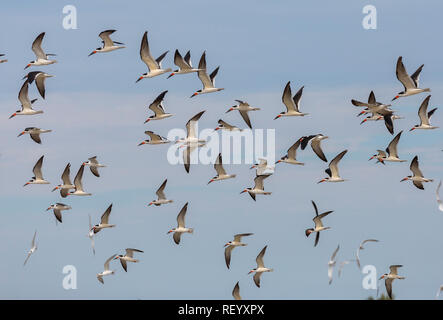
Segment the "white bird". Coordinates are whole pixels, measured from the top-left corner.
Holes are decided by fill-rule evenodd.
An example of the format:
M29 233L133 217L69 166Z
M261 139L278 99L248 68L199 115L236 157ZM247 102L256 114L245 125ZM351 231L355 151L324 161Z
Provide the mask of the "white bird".
M310 228L305 230L305 234L307 238L312 233L316 233L316 237L314 245L314 247L317 246L318 242L319 242L320 232L326 230L331 229L331 227L324 227L321 219L333 212L334 211L328 211L323 213L319 215L317 207L314 201L312 199L311 201L314 207L316 216L313 219L315 226L314 228Z
M33 253L37 250L37 246L36 241L35 242L36 236L37 230L36 230L33 237L31 245L31 249L29 250L26 258L24 262L23 266L25 266L28 260Z
M94 237L95 233L94 232L91 221L91 215L88 215L89 219L89 227L88 236L91 241L91 245L93 252L94 256L95 254L95 244Z
M256 259L257 266L258 267L253 269L247 274L255 273L253 277L254 282L256 286L260 288L260 279L263 272L272 272L273 270L272 268L268 268L264 266L263 258L267 248L267 246L265 246L258 255Z
M100 223L93 226L90 230L90 232L92 231L94 235L95 234L99 232L103 229L108 228L112 228L116 226L115 224L109 224L109 216L110 216L113 204L111 204L102 215L101 218Z
M411 162L410 166L410 170L411 170L413 174L412 176L408 176L402 179L401 181L411 180L415 186L419 189L424 190L423 182L433 182L433 179L430 179L424 178L422 173L420 169L419 168L418 156L415 156Z
M367 239L363 241L362 241L359 246L356 253L356 263L359 269L361 269L359 253L361 252L359 251L364 249L364 244L368 242L379 242L379 240L373 239Z
M106 165L100 164L97 160L97 156L95 156L88 158L88 161L84 162L83 163L84 167L85 165L90 167L90 171L97 177L100 177L100 175L98 171L98 168L102 167L106 167Z
M145 63L148 68L148 73L145 73L137 79L136 83L137 82L145 78L151 78L171 71L171 68L163 69L161 63L164 58L169 51L167 51L162 54L155 60L151 54L147 36L148 32L146 30L142 38L140 49L140 56L141 60Z
M436 190L436 197L438 205L438 209L443 212L443 201L440 199L439 194L439 190L441 186L441 179Z
M157 200L154 200L149 203L148 206L155 205L155 206L159 206L163 204L171 203L174 201L172 200L168 200L165 195L164 191L167 181L167 179L165 179L161 186L160 186L156 192L156 194L158 198Z
M123 45L123 43L115 41L113 41L110 37L110 35L114 33L117 30L105 30L99 34L99 36L102 40L102 42L103 46L101 48L97 48L88 55L89 56L94 55L92 54L107 52L113 51L119 49L125 48L125 46L120 46L118 45Z
M233 131L243 131L243 130L233 125L231 125L221 119L219 119L218 122L219 126L214 129L216 131L220 130Z
M134 252L138 252L143 253L143 251L138 249L130 248L126 248L125 251L126 251L125 255L118 255L113 259L119 259L122 266L126 273L127 271L127 262L131 262L136 263L140 261L138 259L134 259L133 256Z
M396 70L396 75L398 80L402 83L404 87L404 91L399 92L392 100L396 100L400 97L404 97L416 94L423 92L428 92L432 91L428 88L423 89L419 88L419 77L421 72L424 65L422 64L410 77L406 70L402 61L402 57L400 56L397 61Z
M304 163L297 161L296 156L296 151L299 146L301 142L301 140L299 139L287 150L287 154L284 156L279 160L277 160L276 164L282 162L295 165L304 165Z
M55 54L46 54L41 47L42 41L45 35L45 31L44 33L39 34L32 44L32 50L36 56L36 60L30 62L25 68L25 69L31 66L36 66L53 64L57 62L56 60L49 60L48 57L51 56L55 56Z
M84 170L84 165L82 164L79 169L74 179L74 192L68 192L68 195L87 196L93 195L90 193L88 193L83 190L82 179L83 174Z
M45 99L45 82L46 78L54 77L54 76L41 71L32 71L34 72L30 72L22 79L23 81L26 77L29 84L31 84L35 81L36 86L42 98Z
M440 295L441 291L443 291L443 285L440 285L440 286L436 294L435 300L436 299L438 299Z
M168 113L166 113L162 104L162 102L165 96L168 91L164 91L159 95L156 98L149 106L149 110L150 108L154 113L154 115L148 117L146 121L143 123L147 123L151 120L161 120L172 116L172 114Z
M343 157L347 152L347 150L344 150L339 154L330 162L329 167L325 171L329 176L319 181L318 183L327 182L342 182L346 179L342 179L339 175L338 164Z
M245 192L249 192L248 193L255 202L256 200L256 195L259 194L267 195L271 195L271 192L265 192L264 189L263 180L270 176L268 175L256 175L254 182L255 184L253 188L247 188L243 190L243 191L239 193L241 194Z
M234 235L234 240L229 242L224 245L225 249L224 253L226 265L228 269L230 268L231 254L233 249L238 246L246 246L247 244L241 242L241 238L246 236L250 236L254 234L252 233L245 233L241 234L238 234Z
M31 115L40 114L44 112L41 110L33 110L32 105L37 99L32 100L32 102L29 98L28 93L28 81L26 80L23 84L19 92L18 97L19 100L21 104L21 110L18 110L9 117L9 120L17 115Z
M49 184L49 182L44 179L43 176L42 171L42 167L44 156L45 155L41 156L34 166L33 169L34 176L27 182L23 185L25 186L31 184Z
M336 262L335 258L339 249L339 244L333 253L329 261L328 262L328 270L329 286L332 282L333 278L333 269L336 264Z
M169 78L177 74L184 74L196 72L201 71L201 69L196 69L192 67L190 51L187 52L184 58L181 55L178 50L176 50L174 56L174 64L180 68L178 69L173 71L168 77Z
M239 282L237 282L232 292L232 296L233 296L235 300L242 300L241 295L240 297L240 293Z
M385 285L387 293L390 299L392 299L392 282L396 279L405 279L405 277L403 276L399 276L398 273L397 269L403 266L401 265L392 265L388 268L390 268L390 274L386 273L381 276L380 279L385 279Z
M8 61L7 59L0 59L0 63L4 63ZM5 56L5 54L0 54L0 58L1 57Z
M226 113L236 110L238 110L241 116L245 122L248 126L248 127L252 129L252 127L248 112L253 111L257 111L261 109L256 107L251 107L247 102L240 100L234 100L239 103L238 104L238 105L233 106L226 111Z
M35 127L28 127L24 129L18 136L19 137L25 134L29 134L32 140L37 143L40 144L41 144L41 140L40 135L41 133L45 133L52 132L52 130L47 130Z
M150 140L145 140L138 144L138 146L140 146L146 144L154 145L163 144L169 143L170 141L166 139L166 138L154 133L153 131L145 131L144 133L150 137Z
M198 121L201 117L205 111L201 111L186 122L187 136L185 139L179 139L174 143L181 143L184 145L180 146L186 148L183 153L183 161L186 172L189 173L190 166L191 162L191 153L198 147L204 146L206 144L206 140L198 139L197 134L197 125Z
M185 216L187 212L188 202L184 205L184 206L179 213L177 217L177 221L178 225L177 228L173 228L168 231L167 234L174 232L173 237L174 242L178 245L180 242L181 237L182 233L193 233L193 228L189 228L185 227Z
M52 192L56 190L60 189L60 193L63 198L65 198L70 190L70 189L74 189L75 187L72 183L70 177L70 167L71 167L70 163L68 163L65 168L63 172L61 177L62 181L62 184L60 184L53 189Z
M389 144L387 148L386 147L386 152L382 150L377 150L378 154L373 155L369 160L371 160L375 158L377 158L377 162L380 162L384 164L385 161L392 162L406 162L406 160L403 160L399 159L397 148L398 143L400 138L403 131L400 131Z
M259 158L259 162L251 166L250 169L256 168L256 175L260 176L262 175L266 175L268 176L273 174L275 169L276 168L272 166L268 166L268 164L267 159L261 158Z
M225 89L223 88L216 88L215 85L215 78L219 70L218 66L208 77L208 74L206 68L206 54L204 51L203 53L200 60L198 68L199 69L198 74L198 76L203 85L203 89L198 90L191 95L191 98L197 95L199 95L207 93L217 92Z
M222 156L220 152L214 164L214 169L216 170L217 174L218 175L209 180L208 184L212 183L211 182L229 179L231 178L235 178L236 176L236 174L227 174L224 168L223 169Z
M274 120L279 118L283 116L304 116L309 114L307 113L303 113L299 111L300 103L303 91L304 86L301 87L293 97L292 96L290 82L289 80L287 84L285 87L282 97L282 101L284 105L285 105L287 110L286 112L282 112L274 118Z
M420 119L420 125L416 125L408 131L412 131L416 129L435 129L439 127L437 127L430 124L430 119L433 114L437 109L436 107L428 112L427 111L428 106L431 95L428 95L424 100L421 105L418 111L418 115Z
M315 134L317 135L304 136L300 138L301 146L301 150L305 149L309 141L311 141L311 147L314 152L319 158L325 162L327 162L327 159L324 154L321 148L321 141L330 138L327 136L322 135L324 134Z
M115 258L116 254L113 255L107 259L104 265L104 271L100 273L97 274L97 280L103 284L104 284L104 282L103 277L109 275L113 274L116 272L114 271L109 269L110 262Z
M71 206L61 203L57 203L53 204L45 210L47 211L52 209L54 214L54 215L59 222L62 223L62 216L61 211L68 210L72 209Z

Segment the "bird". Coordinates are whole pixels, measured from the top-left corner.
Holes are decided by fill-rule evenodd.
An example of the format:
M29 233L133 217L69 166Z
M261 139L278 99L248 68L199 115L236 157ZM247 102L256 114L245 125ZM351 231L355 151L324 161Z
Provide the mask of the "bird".
M311 141L311 147L314 152L319 158L325 162L327 162L327 159L324 154L321 148L321 141L330 138L327 136L322 135L324 134L315 134L317 135L304 136L300 138L301 146L301 150L305 149L309 141Z
M100 177L100 175L98 171L98 168L102 167L106 167L106 165L100 164L97 160L97 156L94 156L87 159L89 160L85 162L84 161L82 165L85 166L89 166L90 170L96 177Z
M108 228L112 228L116 226L115 224L109 224L109 216L110 216L113 204L110 204L109 206L102 215L101 218L100 223L93 226L90 230L90 233L92 230L93 234L97 234L99 232L103 229Z
M36 86L42 98L45 99L45 82L46 78L54 77L54 76L41 71L32 71L34 72L30 72L22 78L22 80L27 79L28 83L31 84L35 81Z
M219 126L214 129L215 131L222 130L231 131L229 132L236 131L243 131L243 130L233 125L231 125L221 119L219 119L218 122Z
M307 113L303 113L299 111L301 97L303 92L304 86L301 87L293 97L292 96L290 82L289 80L285 87L283 92L282 99L283 104L285 105L287 110L286 112L282 112L274 118L274 120L284 116L304 116L309 114Z
M24 262L23 266L25 266L30 257L37 249L37 245L35 240L36 238L37 230L36 230L33 237L30 250L29 250L26 258Z
M387 273L383 274L380 278L379 280L384 279L385 281L385 285L387 293L390 299L392 299L392 282L396 279L405 279L405 277L403 276L399 276L398 273L397 269L403 266L401 265L391 265L389 274Z
M296 165L303 165L305 164L296 160L296 151L299 146L301 142L301 139L299 139L287 150L287 154L284 156L279 160L277 160L276 164L282 162L291 164Z
M178 225L177 228L173 228L168 231L167 234L172 233L173 233L173 238L174 242L178 245L180 242L181 237L182 233L193 233L193 228L189 228L185 227L185 216L187 212L188 205L188 201L183 207L179 213L177 217L177 221Z
M218 175L209 180L208 184L212 183L211 182L229 179L231 178L235 178L236 176L236 174L227 174L224 168L223 167L222 159L222 155L220 152L214 164L214 169L216 170L217 174Z
M126 248L125 251L126 251L125 255L118 255L113 259L119 259L122 266L126 273L127 271L127 262L131 262L136 263L140 261L138 259L134 259L133 256L134 252L138 252L143 253L143 251L138 249L130 248Z
M63 198L67 197L68 193L70 189L74 189L75 187L72 183L70 177L70 169L71 165L72 164L68 163L65 168L63 172L61 177L62 181L62 184L57 185L52 191L52 192L59 189L60 193Z
M121 42L113 41L110 37L110 35L114 33L117 30L105 30L100 33L99 36L102 40L102 45L104 45L100 48L97 48L91 52L88 56L95 55L93 54L100 53L113 51L115 50L125 48Z
M54 215L59 222L62 223L62 218L61 211L68 210L72 209L72 207L68 205L61 203L57 203L53 204L45 210L47 211L52 209L54 214Z
M165 144L170 142L170 141L166 139L166 138L154 133L153 131L145 131L144 133L150 137L150 140L145 140L138 144L138 146L140 146L146 144L156 145L159 144Z
M243 191L239 193L241 194L245 192L249 192L248 193L255 202L256 200L256 195L259 194L267 195L271 195L271 192L265 192L264 189L263 180L270 176L268 175L256 175L254 182L255 184L253 188L247 188L243 190Z
M329 176L319 181L318 183L327 182L342 182L346 179L342 179L339 175L338 164L343 157L347 152L347 150L344 150L339 154L330 162L329 167L325 171Z
M238 234L234 235L234 240L228 242L224 245L225 249L224 253L226 265L228 269L230 268L231 254L233 249L238 246L246 246L247 244L241 242L241 238L244 237L253 235L253 233L241 233L243 234Z
M439 194L439 190L441 186L441 179L437 187L436 192L436 197L438 205L438 209L443 212L443 201L440 199Z
M428 88L423 89L419 88L419 77L421 72L424 65L422 64L410 77L406 70L402 61L402 56L400 56L397 61L396 70L396 75L398 80L402 83L404 87L404 91L399 92L392 100L393 101L400 97L404 97L425 92L429 92L432 91Z
M93 252L94 256L95 254L95 246L94 235L95 235L94 231L92 227L91 219L91 215L88 215L89 219L89 226L88 237L89 237L91 241L91 245Z
M255 273L253 277L254 282L256 286L260 288L260 279L263 272L272 272L273 270L272 268L268 268L264 266L263 258L265 254L267 248L267 244L260 252L256 258L257 268L252 269L248 274Z
M23 84L19 92L18 97L19 100L21 104L21 110L18 110L12 114L9 118L10 119L16 116L17 115L31 115L40 114L44 112L41 110L35 110L32 108L32 104L38 99L31 100L29 99L28 92L29 85L27 79Z
M156 194L158 198L157 200L154 200L149 203L148 206L155 205L155 206L159 206L163 204L171 203L174 201L166 199L166 197L164 193L164 191L167 181L167 179L165 179L162 184L158 189L156 192Z
M190 51L187 52L184 58L181 56L180 52L176 49L174 56L174 64L180 68L178 69L173 71L168 77L169 78L177 74L184 74L202 71L201 69L196 69L192 67Z
M45 133L52 132L52 130L47 130L35 127L28 127L24 129L18 136L19 137L25 134L29 134L32 140L37 143L40 144L41 144L41 140L40 135L41 133Z
M424 100L421 105L418 111L418 115L420 119L420 125L416 125L408 131L412 131L416 129L435 129L439 127L437 127L430 124L430 119L433 114L437 109L436 107L428 112L427 111L428 106L431 95L428 95Z
M84 165L82 164L79 169L74 179L74 192L68 192L68 195L87 196L93 195L90 193L88 193L83 190L82 179L83 174L84 170Z
M227 113L232 112L230 111L238 110L243 119L250 129L252 129L252 127L250 119L248 113L250 111L257 111L261 109L256 107L251 107L247 102L240 100L234 100L239 104L229 108L226 112Z
M151 54L147 36L148 32L146 30L142 38L140 49L140 56L141 60L145 63L148 68L148 72L143 74L138 78L136 82L137 82L145 78L151 78L172 71L172 68L162 69L161 63L164 58L169 51L167 51L162 54L155 60Z
M382 150L377 150L378 154L373 155L369 160L371 160L375 158L377 158L377 162L380 162L384 164L385 161L392 162L406 162L406 160L401 160L398 155L397 148L398 143L400 138L403 131L400 131L389 144L387 148L386 147L386 152Z
M105 261L104 267L104 271L100 273L97 274L97 280L103 284L104 284L104 282L103 277L109 275L110 275L115 273L115 271L109 269L110 262L115 258L116 254L114 254Z
M411 170L413 174L412 176L408 176L402 179L400 182L408 180L411 180L415 186L419 189L424 190L423 182L433 182L433 179L430 179L424 178L422 173L420 169L419 168L418 156L415 156L411 162L410 166L410 170Z
M23 185L26 186L30 184L47 184L51 183L47 181L43 178L42 170L42 167L44 156L45 155L41 156L34 166L33 169L34 176L27 182Z
M310 234L315 232L316 233L316 237L314 245L314 247L317 246L318 242L319 242L320 232L326 230L331 229L331 227L324 227L321 219L333 212L334 211L328 211L323 213L319 215L317 207L314 201L312 199L311 201L314 207L316 216L313 219L315 226L314 228L310 228L305 230L305 234L308 238Z
M241 295L240 297L240 293L239 282L237 282L233 289L232 293L232 297L233 296L235 300L242 300Z
M364 244L368 242L379 242L379 240L373 239L367 239L363 241L362 241L359 246L356 253L356 263L359 269L361 269L360 259L359 255L361 249L362 251L364 248Z
M8 61L7 59L0 59L0 63L4 63ZM1 57L5 56L5 54L0 54L0 58Z
M151 120L161 120L172 116L172 114L164 112L164 106L163 108L162 102L168 90L167 90L165 91L164 91L156 97L156 99L149 105L149 109L151 109L154 113L154 115L150 116L146 119L144 123L146 123L150 121Z
M443 285L440 285L436 294L435 300L436 299L438 299L440 295L441 291L443 291Z
M203 87L203 89L198 90L192 94L190 98L203 94L208 93L216 92L224 90L224 88L216 88L215 85L215 78L219 70L219 66L208 76L206 68L206 52L203 52L203 53L199 62L198 68L199 70L197 73L199 78L202 83Z
M262 158L258 158L259 162L254 164L249 168L252 169L256 168L256 175L261 176L261 175L265 175L268 176L273 174L275 168L272 166L268 166L268 164L267 159Z
M36 56L37 59L28 63L24 69L25 69L31 66L35 66L48 65L53 64L57 62L56 60L49 60L50 55L51 56L55 56L55 54L46 54L41 47L42 41L45 35L45 32L42 32L42 33L38 35L32 44L32 50Z
M333 269L336 264L336 262L335 258L340 247L339 244L336 249L334 251L329 261L328 262L328 270L329 286L332 282L333 278Z

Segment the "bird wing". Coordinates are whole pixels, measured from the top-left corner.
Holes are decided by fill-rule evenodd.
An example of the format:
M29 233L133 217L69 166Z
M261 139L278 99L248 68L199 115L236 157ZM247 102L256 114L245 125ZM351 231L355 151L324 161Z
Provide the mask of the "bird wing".
M313 139L311 142L311 147L315 154L322 160L326 162L327 162L327 159L324 154L321 148L321 140Z
M344 150L339 154L330 162L329 167L332 177L339 177L338 162L339 164L339 162L347 152L347 150Z
M428 125L430 124L428 115L427 111L428 105L431 95L428 95L421 104L420 107L418 111L418 115L420 119L422 125Z
M388 268L390 268L390 273L393 275L398 275L398 271L397 269L403 266L401 265L392 265Z
M45 83L46 77L42 75L41 76L37 76L35 79L35 82L38 90L43 99L45 99Z
M420 169L419 168L418 156L415 156L411 162L410 169L413 172L414 176L421 177L423 177L423 175Z
M240 297L240 293L239 282L237 282L232 292L232 296L233 296L235 300L242 300L241 295Z
M74 183L76 190L83 190L82 182L82 178L84 170L84 165L81 165L74 179Z
M234 248L234 246L228 246L227 248L226 246L224 253L226 265L228 269L230 268L231 254L231 253Z
M331 257L331 261L335 261L335 259L336 255L339 250L339 244L333 253Z
M125 260L121 259L120 258L120 262L122 266L125 271L126 273L127 271L127 264Z
M405 90L410 89L416 88L416 86L412 78L408 75L406 70L402 61L402 57L400 56L397 61L396 72L397 79L402 83L405 89Z
M300 144L301 143L300 140L297 140L287 151L288 158L296 160L296 151Z
M140 55L141 59L147 66L150 71L158 69L160 69L160 67L156 60L153 58L150 52L149 45L147 37L147 32L146 30L142 38L140 50Z
M40 135L39 133L31 133L30 136L32 140L39 144L41 144L41 140Z
M242 237L246 236L250 236L254 234L252 233L244 233L242 234L238 234L234 235L234 241L236 242L240 242Z
M265 254L267 247L268 246L265 246L258 255L256 259L257 266L258 268L262 268L266 267L264 265L263 258Z
M102 215L101 218L101 224L108 224L109 216L111 213L112 208L113 204L111 204Z
M161 141L162 139L162 137L160 135L156 134L152 131L145 131L144 133L150 137L151 139L151 141Z
M143 253L144 251L138 249L132 248L127 248L125 249L126 253L126 256L132 258L133 258L133 253L136 252Z
M316 216L318 216L318 209L316 204L312 199L311 201L313 205L315 210Z
M184 228L185 226L185 216L187 211L188 203L186 203L179 213L177 217L177 221L179 229L180 227Z
M167 91L163 91L160 95L159 94L156 98L149 106L149 110L150 108L155 114L155 116L157 116L165 113L162 104L161 104L168 90L165 90Z
M117 30L105 30L99 34L99 37L103 40L104 46L105 47L111 47L115 44L114 43L109 36Z
M100 175L98 171L98 168L94 166L90 166L90 170L92 174L93 172L94 176L99 177L100 177Z
M390 299L392 299L392 283L394 279L390 278L386 278L388 279L385 279L385 285L387 293Z
M156 192L156 196L157 195L159 200L163 200L167 198L166 197L164 193L164 191L167 181L167 179L165 179L161 186L160 186Z
M34 176L39 179L43 179L42 171L42 167L43 161L44 156L41 156L34 166L33 169Z
M414 83L417 88L419 87L419 77L421 72L424 65L423 63L411 76L411 80L412 79Z
M390 156L392 156L398 158L397 146L400 138L403 131L400 131L389 144L386 150Z
M214 165L214 167L216 171L219 176L222 175L226 175L226 172L224 168L223 167L222 160L222 156L220 152L219 154Z
M256 286L260 288L260 279L262 272L256 273L258 272L256 272L253 277L254 282L256 285Z
M71 167L70 163L68 163L65 168L62 174L61 178L64 185L72 185L72 183L70 177L70 167Z
M179 244L180 243L181 235L183 233L179 232L175 232L173 235L173 239L176 244Z
M53 211L54 215L59 222L62 223L62 219L61 210L57 209L54 209Z
M42 32L42 33L38 35L32 44L32 50L35 54L38 60L39 59L46 59L47 57L47 56L41 47L41 44L43 39L45 35L45 32Z
M286 106L288 112L289 111L296 111L296 107L293 97L292 99L292 94L290 84L290 80L285 87L283 92L282 99L283 104Z
M263 180L267 178L270 175L257 175L255 179L254 180L255 184L254 189L264 190Z
M302 95L304 87L303 85L297 92L294 96L293 99L295 105L295 109L298 113L299 112L300 102Z
M187 136L189 138L194 138L197 136L196 131L196 124L197 122L205 111L202 111L200 112L192 117L193 118L189 119L187 123L186 122Z
M28 94L28 90L29 84L28 86L28 81L25 81L22 86L19 92L18 96L18 100L20 101L22 108L22 110L31 110L32 108L32 104L29 98Z
M220 67L217 67L210 75L209 77L211 81L212 85L213 88L215 85L215 78L218 72Z
M115 258L116 254L114 254L105 261L104 266L105 271L109 270L109 265L111 261Z
M181 70L191 69L191 66L187 63L189 62L185 61L181 55L178 50L176 50L174 56L174 64L178 66Z
M240 110L239 111L239 112L241 116L245 122L248 126L248 127L252 129L252 127L250 119L248 113L248 111Z

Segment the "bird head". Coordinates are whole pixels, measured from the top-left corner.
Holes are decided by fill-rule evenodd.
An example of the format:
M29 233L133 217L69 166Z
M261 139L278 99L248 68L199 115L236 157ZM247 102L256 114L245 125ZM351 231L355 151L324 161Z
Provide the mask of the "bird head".
M308 228L310 229L306 229L305 232L306 237L310 237L309 236L313 231L314 233L314 229L312 228Z

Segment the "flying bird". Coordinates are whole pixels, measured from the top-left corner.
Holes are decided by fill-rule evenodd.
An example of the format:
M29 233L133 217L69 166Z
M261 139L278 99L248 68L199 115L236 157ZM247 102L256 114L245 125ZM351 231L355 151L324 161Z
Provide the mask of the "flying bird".
M316 216L313 219L315 226L314 228L310 228L305 230L305 234L307 238L312 233L316 233L316 237L314 245L314 247L317 246L318 242L319 242L320 232L325 230L332 229L329 227L324 227L321 219L333 212L334 211L328 211L323 213L319 215L317 207L314 201L312 199L311 201L314 207Z
M272 268L268 268L264 266L263 258L265 254L267 247L268 246L265 246L258 255L256 259L257 266L258 267L253 269L247 274L255 273L253 277L254 282L256 286L260 288L260 279L263 272L272 272L273 270Z
M332 282L333 278L333 269L336 264L336 262L335 258L340 247L339 244L336 249L334 251L329 261L328 262L328 270L329 286Z
M224 180L237 177L236 176L236 174L227 174L224 168L223 169L222 156L220 152L214 164L214 169L216 170L217 174L218 175L214 177L207 183L209 184L212 182L217 181Z
M45 99L45 82L46 78L54 77L54 76L41 71L32 71L34 72L30 72L25 76L24 76L22 80L27 79L30 85L31 84L35 81L36 86L42 98Z
M346 179L342 179L339 175L338 164L343 157L347 152L347 150L344 150L339 154L330 162L329 167L325 171L329 176L319 181L318 183L327 182L342 182Z
M51 183L47 181L43 178L42 170L42 167L44 156L45 155L41 156L34 166L33 169L34 176L27 182L26 182L24 186L31 184L47 184Z
M305 149L309 141L311 141L311 147L314 152L319 158L325 162L327 162L327 159L324 154L321 148L321 141L330 138L327 136L322 135L324 134L318 134L316 135L304 136L300 138L301 146L301 150Z
M241 295L240 297L240 293L239 282L237 282L232 292L232 296L233 296L235 300L242 300Z
M389 144L387 148L386 147L386 152L382 150L377 150L378 154L373 155L369 160L371 160L375 158L377 158L377 163L381 162L383 165L385 161L392 162L406 162L406 160L403 160L399 159L397 148L398 143L400 138L403 131L400 131Z
M172 114L168 113L166 113L162 104L163 100L165 96L168 91L164 91L156 97L156 99L149 105L149 109L151 109L154 113L154 115L149 116L145 122L143 123L147 123L151 120L161 120L172 116Z
M18 136L19 137L25 134L29 134L32 140L37 143L40 144L41 144L41 140L40 135L41 133L45 133L52 132L52 130L48 130L42 129L35 127L28 127L24 129Z
M107 259L104 265L104 271L100 273L97 274L97 280L103 284L104 284L103 276L111 275L115 273L115 271L109 269L110 262L115 258L116 254L115 254L113 255Z
M216 88L215 85L215 78L219 70L219 66L208 76L206 69L206 54L204 51L203 53L200 60L198 68L199 69L198 74L198 76L203 85L203 89L198 90L191 95L191 98L202 94L216 92L223 90L225 89L223 88Z
M96 234L102 230L103 229L108 228L112 228L116 226L115 224L109 224L109 216L110 216L113 204L111 204L102 215L101 218L100 223L93 226L90 230L91 231L95 234Z
M4 63L8 61L7 59L0 59L0 63ZM5 56L5 54L0 54L0 58L1 57Z
M233 131L241 131L243 130L233 125L231 125L221 119L219 119L218 122L219 126L214 129L216 131L220 130Z
M32 44L32 50L36 56L37 59L33 61L29 62L30 63L24 68L25 69L31 66L37 66L53 64L57 62L56 60L49 60L50 55L51 56L55 56L55 54L46 54L43 50L41 46L43 39L45 35L45 32L39 34Z
M19 102L20 100L21 106L21 110L18 110L9 117L9 120L17 115L32 115L44 113L43 112L42 110L33 110L32 105L37 99L32 100L32 102L29 98L28 93L28 81L26 80L23 84L19 92L18 97Z
M178 69L173 71L168 77L169 78L177 74L184 74L202 71L201 69L196 69L192 67L190 51L187 52L184 58L183 58L178 50L176 50L174 56L174 64L180 68Z
M93 252L94 256L95 254L95 244L94 237L95 233L94 232L91 221L91 215L88 215L89 219L89 227L88 236L91 241L91 245Z
M166 138L154 133L153 131L148 131L150 130L143 132L150 137L150 140L145 140L138 144L138 146L140 146L146 144L154 145L163 144L169 143L170 141L166 139Z
M256 168L256 175L259 176L264 175L268 176L273 174L275 168L272 166L268 166L268 164L267 159L261 158L259 158L259 162L251 166L250 169L252 169Z
M361 249L362 251L364 248L364 244L368 242L379 242L379 240L373 239L365 239L367 240L362 241L359 246L356 253L356 263L359 269L361 269L360 258L359 254Z
M443 202L440 198L439 196L439 192L441 185L441 179L437 187L436 192L436 197L438 205L438 209L443 212Z
M287 154L284 156L279 160L277 160L276 164L282 162L291 164L296 165L303 165L305 164L296 160L296 151L299 146L301 142L301 140L299 139L287 150Z
M233 106L226 111L226 113L228 113L235 110L238 110L241 116L250 129L252 129L252 127L248 112L253 111L257 111L261 109L256 107L251 107L247 102L240 100L234 100L238 103L238 105Z
M100 175L98 171L98 168L102 167L106 167L106 165L100 164L97 160L97 156L95 156L88 158L88 161L82 163L84 166L88 166L90 167L90 171L97 177L100 177Z
M161 63L164 58L169 51L167 51L162 54L155 60L151 54L149 44L147 36L148 32L146 30L142 38L140 49L140 56L141 60L145 63L148 68L148 72L139 77L136 82L137 82L145 78L151 78L171 71L171 68L163 69Z
M255 184L253 188L247 188L243 190L243 191L239 193L241 194L245 192L249 192L248 193L255 202L256 200L256 195L259 194L267 195L271 195L271 192L265 192L264 189L263 180L270 176L268 175L256 175L254 182Z
M437 300L439 298L440 294L443 290L443 285L440 285L436 294L435 300L436 299Z
M165 195L164 191L167 181L167 179L165 179L162 184L158 189L156 192L156 194L158 198L157 200L154 200L149 203L148 206L155 205L155 206L159 206L163 204L171 203L174 201L172 200L168 200Z
M290 82L289 80L285 87L282 97L282 101L284 105L285 105L287 110L286 112L282 112L274 118L274 120L284 116L304 116L309 114L307 113L303 113L299 111L300 103L304 87L304 86L301 87L293 97L292 96Z
M406 70L402 61L402 56L400 56L397 61L396 70L396 75L398 80L403 84L404 90L398 93L392 100L396 100L400 97L404 97L416 94L423 92L429 92L432 91L428 88L423 89L419 88L419 77L421 72L424 65L422 64L410 77Z
M234 240L229 242L224 245L225 249L224 253L226 265L229 270L230 266L231 256L232 251L235 247L242 246L246 246L247 244L241 242L241 238L246 236L250 236L254 234L252 233L244 233L242 234L238 234L234 235Z
M29 250L26 258L24 262L23 266L25 266L30 257L37 249L37 245L35 240L36 238L37 230L36 230L33 237L31 245L31 249Z
M102 40L102 45L104 45L100 48L97 48L91 52L88 56L95 55L93 54L100 53L113 51L115 50L125 48L121 42L113 41L110 37L110 35L114 33L117 30L105 30L100 33L99 36Z
M72 164L68 163L65 168L63 172L61 177L62 181L62 184L57 185L52 191L52 192L59 189L60 190L60 194L63 198L67 197L68 193L69 193L70 189L74 189L75 187L72 183L70 177L70 169L71 165Z
M415 186L419 189L424 190L423 182L433 182L433 179L430 179L424 178L422 173L419 167L418 156L415 156L411 162L410 166L410 170L411 170L413 174L412 176L408 176L402 179L401 181L411 180Z
M68 192L68 195L85 196L89 196L93 194L89 193L88 193L83 190L82 180L84 169L84 165L82 164L79 169L74 179L74 192Z
M178 215L177 218L178 227L177 228L173 228L167 232L167 234L172 233L174 233L173 238L174 242L178 245L180 242L181 237L182 233L193 233L193 228L189 228L185 227L185 216L187 212L188 202L187 202L181 210Z
M47 211L52 209L54 214L54 215L59 222L62 223L62 216L61 211L68 210L72 209L71 206L61 203L57 203L53 204L45 210Z
M388 268L390 268L390 274L386 273L381 276L379 280L384 279L385 281L385 285L387 293L390 299L392 299L392 282L396 279L405 279L405 277L403 276L399 276L398 273L397 269L403 266L401 265L392 265Z
M143 253L143 251L138 249L130 248L126 248L125 251L126 251L125 255L118 255L113 259L119 259L122 266L126 273L127 271L127 262L131 262L135 263L139 262L139 260L134 258L133 257L134 252L138 252Z
M428 112L427 111L428 106L431 95L428 95L424 100L421 105L418 111L418 115L420 119L420 125L416 125L408 131L412 131L416 129L435 129L439 127L437 127L430 124L430 119L433 114L437 109L436 107Z

